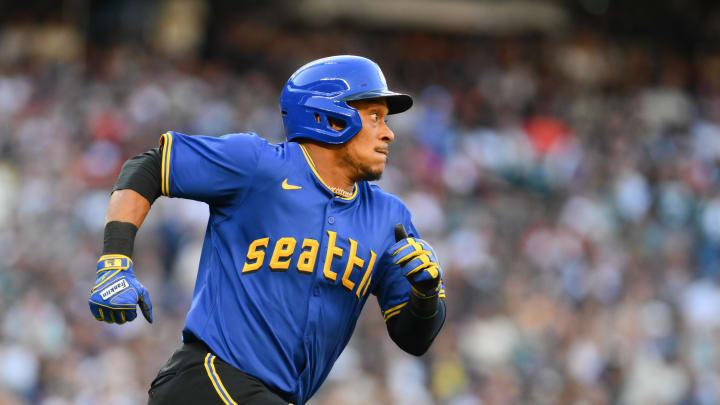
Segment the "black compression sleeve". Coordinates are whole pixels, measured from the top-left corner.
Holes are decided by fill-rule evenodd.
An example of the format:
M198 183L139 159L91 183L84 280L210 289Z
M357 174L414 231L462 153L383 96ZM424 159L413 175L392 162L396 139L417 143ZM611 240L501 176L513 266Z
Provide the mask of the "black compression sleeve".
M152 204L161 194L161 147L156 147L134 157L126 161L112 191L124 189L131 189L137 192L147 199Z
M420 356L426 352L439 332L445 320L445 305L442 299L436 298L434 302L435 308L431 315L424 317L419 315L413 309L418 302L411 296L409 303L401 310L399 314L389 319L386 325L389 334L393 341L403 350L413 355ZM427 305L423 303L424 309L427 309Z
M127 222L111 221L106 224L104 232L103 255L112 254L121 254L132 258L135 237L138 229L134 224Z

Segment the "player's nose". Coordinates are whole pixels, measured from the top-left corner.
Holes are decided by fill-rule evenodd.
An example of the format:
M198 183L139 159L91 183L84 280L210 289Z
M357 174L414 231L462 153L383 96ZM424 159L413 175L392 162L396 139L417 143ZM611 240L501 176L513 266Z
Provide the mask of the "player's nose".
M381 130L381 140L388 143L392 142L394 139L394 132L386 125L388 124L383 124L383 128Z

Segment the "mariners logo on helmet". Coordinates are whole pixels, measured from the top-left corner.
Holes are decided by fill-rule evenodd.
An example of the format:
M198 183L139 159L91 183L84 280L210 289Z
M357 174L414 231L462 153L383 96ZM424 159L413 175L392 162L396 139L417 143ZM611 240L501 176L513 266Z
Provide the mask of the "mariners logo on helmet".
M348 101L385 97L390 114L400 113L409 109L413 102L410 96L388 90L384 75L377 64L366 58L349 55L341 55L315 60L301 67L290 77L281 94L280 103L287 139L308 138L331 144L339 144L344 143L360 131L362 124L358 111L348 105ZM328 121L328 117L341 120L347 125L341 130L333 129Z

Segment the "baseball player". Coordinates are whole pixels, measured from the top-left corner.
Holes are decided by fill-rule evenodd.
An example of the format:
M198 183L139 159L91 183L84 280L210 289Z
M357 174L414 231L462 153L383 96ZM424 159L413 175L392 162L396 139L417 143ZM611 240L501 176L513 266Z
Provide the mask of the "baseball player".
M367 58L346 55L320 59L304 65L291 76L282 92L279 103L288 141L274 146L252 132L217 137L191 136L172 131L161 135L160 146L126 161L111 196L106 219L103 252L97 264L97 276L89 301L91 312L100 321L123 324L136 318L136 305L151 324L153 320L149 293L134 276L132 254L135 235L155 199L161 195L207 202L210 212L192 302L182 333L183 344L161 369L149 388L149 404L303 404L317 391L350 338L361 310L370 294L376 295L391 339L404 350L418 356L427 350L445 321L444 289L437 257L430 246L419 237L407 208L398 198L367 182L380 179L394 135L387 125L386 116L407 111L413 103L410 96L389 91L379 66Z

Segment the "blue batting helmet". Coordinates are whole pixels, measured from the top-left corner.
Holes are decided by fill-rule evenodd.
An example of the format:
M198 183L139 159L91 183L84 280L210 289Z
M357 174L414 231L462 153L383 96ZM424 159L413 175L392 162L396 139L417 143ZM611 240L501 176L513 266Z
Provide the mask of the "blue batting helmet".
M280 106L287 139L308 138L331 144L339 144L344 143L360 131L362 124L358 111L348 105L347 101L375 98L385 98L391 115L408 110L412 105L412 98L407 95L389 91L383 73L377 64L366 58L349 55L342 55L315 60L299 68L289 79L280 95ZM328 117L341 120L347 124L342 130L333 130L328 121Z

